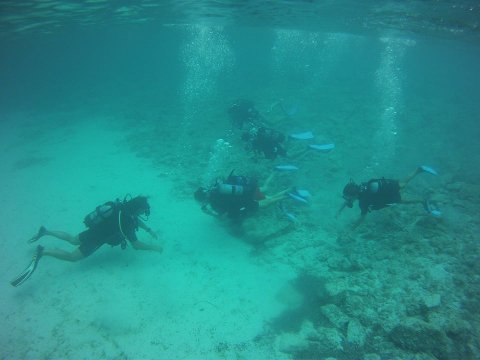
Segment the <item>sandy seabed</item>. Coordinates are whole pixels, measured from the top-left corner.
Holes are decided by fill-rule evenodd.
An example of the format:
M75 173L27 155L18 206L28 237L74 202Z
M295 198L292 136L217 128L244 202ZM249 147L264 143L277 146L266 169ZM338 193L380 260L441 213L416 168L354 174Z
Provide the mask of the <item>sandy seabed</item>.
M215 220L202 213L194 200L178 193L178 178L165 176L168 171L150 159L135 156L126 140L131 134L120 126L111 128L113 119L107 117L85 118L77 114L57 114L54 122L20 114L1 123L2 225L0 230L1 274L0 317L3 321L0 340L1 359L231 359L352 358L360 354L365 359L393 358L406 359L473 358L476 352L474 317L468 322L467 294L476 291L475 284L469 284L468 264L460 264L466 246L475 241L452 242L451 233L463 223L466 237L477 224L467 212L457 214L452 207L443 209L456 223L429 218L419 208L410 213L401 208L382 213L354 236L338 236L339 230L323 201L313 200L310 208L296 210L303 224L269 239L268 245L259 247L232 235ZM106 245L82 262L71 264L44 257L32 278L18 288L11 287L8 282L26 266L36 246L26 242L41 225L75 234L83 230L83 217L100 203L127 195L150 195L152 213L148 223L159 235L159 240L152 240L140 230L139 238L144 241L159 241L165 247L162 254L112 248ZM46 237L39 240L45 247L72 248L56 239ZM331 190L325 189L324 199L332 199ZM353 219L348 214L341 225ZM456 191L453 181L449 191Z
M1 316L3 320L1 341L2 359L68 358L73 359L112 358L153 359L216 358L230 351L251 352L257 356L266 357L270 350L252 346L251 339L261 332L265 322L283 309L282 304L274 299L282 284L295 276L293 270L281 264L270 264L250 255L251 247L230 235L212 219L203 214L193 200L179 200L172 191L172 185L166 178L160 178L150 162L136 157L121 144L125 134L108 129L108 119L90 119L47 129L38 123L22 123L17 120L15 128L2 122L2 196L4 225L1 231L2 269ZM64 263L51 258L43 258L34 276L18 289L7 284L28 262L35 248L26 241L41 225L75 234L83 230L82 220L85 213L100 203L122 196L128 193L151 195L152 213L148 224L157 231L164 249L163 255L104 246L93 255L80 263ZM40 241L45 247L72 248L59 240L45 237ZM140 240L151 241L144 233L139 233Z

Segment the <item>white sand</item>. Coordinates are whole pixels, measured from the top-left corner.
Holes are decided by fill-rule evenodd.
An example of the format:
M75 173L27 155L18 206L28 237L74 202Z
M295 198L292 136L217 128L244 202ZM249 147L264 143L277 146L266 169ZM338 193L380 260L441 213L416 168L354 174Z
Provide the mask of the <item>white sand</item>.
M25 137L25 130L34 133L46 127L37 120L28 126L19 116L14 127L11 122L0 123L2 220L0 249L3 259L0 265L3 288L0 294L1 314L0 346L2 359L96 359L100 358L163 359L235 358L239 353L248 358L281 358L286 356L253 341L268 321L280 313L284 307L275 299L279 289L295 275L294 271L282 264L269 264L252 255L250 246L231 236L211 218L202 213L193 200L178 201L168 180L158 177L159 170L152 167L149 162L135 157L122 144L122 132L109 130L106 125L109 119L80 119L67 125L49 127L45 133ZM148 224L159 233L164 249L164 254L134 251L130 246L125 251L105 245L90 257L78 263L68 263L46 257L42 259L36 272L28 281L18 288L12 288L8 282L27 265L35 246L26 242L42 224L52 229L68 231L75 234L83 230L82 217L98 204L117 197L123 197L126 193L151 195L152 214ZM40 242L46 247L73 248L57 239L44 237ZM36 157L39 163L22 167L18 160ZM140 231L138 236L145 241L155 241Z

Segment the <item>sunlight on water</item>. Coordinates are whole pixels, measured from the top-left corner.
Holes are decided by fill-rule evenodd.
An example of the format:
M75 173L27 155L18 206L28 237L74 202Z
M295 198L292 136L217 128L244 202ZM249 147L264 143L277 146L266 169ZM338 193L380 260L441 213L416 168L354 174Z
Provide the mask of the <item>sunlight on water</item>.
M356 1L344 0L325 2L280 0L268 2L263 1L234 2L226 0L209 1L203 0L168 0L153 2L149 0L116 2L95 0L45 1L41 0L23 1L4 0L0 4L0 29L2 34L33 32L50 33L73 24L88 25L109 25L123 23L198 24L223 26L228 25L257 26L330 32L373 33L384 28L406 34L421 33L450 37L478 39L480 8L475 0L439 1L380 2L373 0Z

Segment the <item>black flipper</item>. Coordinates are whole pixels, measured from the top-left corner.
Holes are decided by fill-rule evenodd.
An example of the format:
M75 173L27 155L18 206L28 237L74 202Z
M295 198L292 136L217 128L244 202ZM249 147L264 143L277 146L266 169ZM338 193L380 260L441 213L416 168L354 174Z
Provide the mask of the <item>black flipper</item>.
M41 226L38 231L37 234L32 237L28 242L31 243L38 241L41 237L45 235L46 231L46 228L43 226Z
M42 255L44 247L38 244L36 252L27 268L19 275L14 279L10 282L12 286L16 287L20 285L24 282L30 277L31 277L35 270Z

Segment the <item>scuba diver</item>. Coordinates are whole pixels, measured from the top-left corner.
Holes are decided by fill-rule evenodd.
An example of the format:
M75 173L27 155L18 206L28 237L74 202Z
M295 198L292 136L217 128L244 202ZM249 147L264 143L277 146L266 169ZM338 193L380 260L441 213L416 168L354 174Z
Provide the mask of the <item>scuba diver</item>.
M354 229L362 223L368 213L372 211L377 210L400 203L405 204L415 204L422 203L426 211L435 216L441 216L441 213L435 203L427 200L406 200L401 198L401 192L411 180L421 173L425 172L433 175L437 175L436 171L430 167L426 166L420 166L408 177L402 182L397 180L381 178L382 179L372 179L367 182L357 184L352 180L344 187L343 192L344 203L338 211L337 218L345 207L352 208L355 200L359 200L359 205L361 212L360 218L354 223L352 229Z
M264 118L260 115L259 111L255 107L253 101L244 99L237 99L228 109L227 111L231 119L234 126L239 129L243 129L245 125L249 127L260 124L264 121Z
M265 125L266 120L259 112L252 101L243 99L238 99L228 108L228 113L235 128L243 130L241 138L246 144L246 151L253 151L255 155L263 154L266 159L274 160L278 157L286 157L287 152L285 148L286 137L284 134Z
M246 144L245 149L252 152L256 155L263 155L266 159L273 160L279 157L297 158L304 155L310 148L306 147L298 149L292 153L287 154L286 145L287 136L281 132L266 125L266 120L259 112L252 101L243 99L238 99L228 108L228 113L235 128L243 130L241 138Z
M217 179L215 183L209 188L200 187L195 191L194 196L197 201L201 204L202 210L209 215L221 218L228 217L233 223L240 224L242 220L256 212L260 208L264 208L287 198L288 189L271 196L266 196L263 192L273 177L273 173L267 180L264 187L260 188L256 179L244 176L234 175L233 170L226 179Z
M48 256L66 261L75 262L88 257L104 244L115 246L121 245L121 249L125 249L128 241L134 249L139 250L163 251L162 246L143 243L137 239L136 232L140 227L150 234L153 238L157 239L157 234L144 223L150 214L150 207L146 196L138 196L133 198L108 202L99 206L85 217L84 222L88 229L75 236L62 231L53 231L41 226L37 233L28 241L32 243L38 241L44 236L52 236L79 247L71 252L59 249L47 249L38 244L36 252L29 266L17 277L10 282L14 286L20 285L32 275L41 257Z
M276 130L264 127L257 127L253 126L242 134L242 138L247 144L245 149L253 151L256 154L263 154L266 159L274 160L278 157L287 157L287 152L284 146L285 140L286 138L284 134Z

